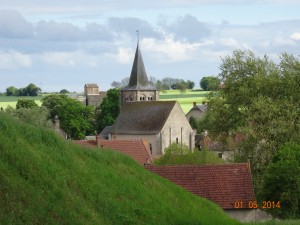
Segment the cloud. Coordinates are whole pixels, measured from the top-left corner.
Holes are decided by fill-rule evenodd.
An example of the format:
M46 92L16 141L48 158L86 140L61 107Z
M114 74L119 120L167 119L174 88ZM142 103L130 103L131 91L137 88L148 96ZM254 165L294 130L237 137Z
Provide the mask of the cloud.
M29 38L33 37L33 30L32 25L28 22L26 20L21 14L15 11L11 10L0 10L0 37L5 38L12 38L16 39Z
M296 32L290 35L291 40L292 39L297 41L300 40L300 32Z
M141 37L146 37L161 38L161 34L157 31L155 30L153 26L150 25L147 21L132 17L120 18L116 17L112 17L108 19L108 26L116 32L119 33L123 33L135 39L136 39L136 31L139 30Z
M32 60L30 55L23 54L19 52L12 50L11 51L5 52L0 52L0 69L13 69L24 68L28 68L32 66Z
M165 25L165 30L168 32L172 33L175 39L180 40L182 40L190 42L197 42L201 40L210 36L211 35L211 31L206 24L201 22L195 17L191 15L185 15L184 17L180 17L174 22L170 25Z

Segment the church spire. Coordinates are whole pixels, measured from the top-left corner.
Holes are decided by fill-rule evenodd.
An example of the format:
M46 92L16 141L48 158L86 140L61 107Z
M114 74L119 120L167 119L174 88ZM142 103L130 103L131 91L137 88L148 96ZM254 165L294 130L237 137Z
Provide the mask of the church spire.
M156 89L152 86L149 83L145 68L141 52L140 53L139 42L139 33L137 29L138 39L137 46L136 50L133 64L130 76L129 83L124 89L125 90L153 90Z

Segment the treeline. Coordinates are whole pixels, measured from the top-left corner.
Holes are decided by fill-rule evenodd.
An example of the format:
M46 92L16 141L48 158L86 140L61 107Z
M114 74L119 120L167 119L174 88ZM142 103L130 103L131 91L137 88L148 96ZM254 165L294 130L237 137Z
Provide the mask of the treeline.
M35 84L31 83L29 85L23 88L17 88L13 86L10 86L6 88L6 93L5 91L6 96L37 96L40 91L41 93L41 88L37 87Z
M159 80L154 77L150 76L149 81L151 85L155 86L158 90L162 91L167 90L179 90L183 93L188 89L193 89L195 86L195 82L188 80L184 81L186 80L176 78L166 77L160 80ZM202 90L207 91L214 91L218 90L221 84L221 80L217 77L213 76L205 76L200 80L199 84ZM129 77L123 79L119 82L117 81L113 81L111 85L111 86L115 88L122 88L128 85L129 81Z

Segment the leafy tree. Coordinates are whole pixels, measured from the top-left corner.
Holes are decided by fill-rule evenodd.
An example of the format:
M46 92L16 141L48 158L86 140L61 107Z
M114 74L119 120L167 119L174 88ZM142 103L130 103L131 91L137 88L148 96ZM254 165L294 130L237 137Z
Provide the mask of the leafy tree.
M69 90L64 89L60 90L59 94L60 93L61 94L67 94L71 92L67 91Z
M41 90L41 89L34 84L32 83L30 83L27 87L23 88L25 89L24 91L24 95L33 96L37 96L38 94Z
M16 109L25 108L31 108L38 107L38 105L36 104L34 100L30 99L18 99L16 106Z
M118 116L120 111L120 89L111 89L109 90L108 90L106 95L103 99L102 103L98 108L97 106L96 121L96 127L98 132L101 132L103 128L104 128L113 124Z
M273 160L268 167L266 172L264 176L264 182L262 192L262 199L274 201L275 203L280 202L280 208L275 208L269 211L275 216L282 218L300 218L300 152L300 145L293 143L287 143L281 147L278 152L274 157Z
M187 80L186 84L187 82L187 88L189 89L193 89L195 85L195 83L193 81L189 80Z
M193 151L188 148L188 146L182 144L172 143L171 145L164 150L164 155L163 155L158 159L154 161L155 166L156 165L170 165L191 164L195 164L199 165L210 164L217 164L224 163L224 159L218 158L215 154L211 152L206 150L200 151L196 150L196 149Z
M282 144L291 141L298 143L300 142L300 122L299 118L300 98L300 91L299 87L300 81L300 64L299 59L293 56L285 54L281 55L281 61L277 65L266 56L262 57L256 57L252 51L235 51L232 56L228 56L222 59L220 79L224 81L224 87L215 95L210 97L209 105L206 119L204 124L210 135L223 141L223 143L235 151L234 157L236 162L244 162L250 160L254 182L257 191L262 191L263 175L267 167ZM238 141L235 139L236 135L243 137Z
M95 109L91 106L85 106L77 100L71 98L65 95L49 95L42 99L42 106L47 107L50 111L50 118L53 120L56 115L59 117L60 121L61 128L73 139L81 139L85 137L85 135L94 134L95 132Z
M6 95L9 96L15 96L18 90L16 87L12 86L8 87L6 89Z
M112 87L115 88L122 88L122 86L121 82L115 81L114 80L111 84Z
M180 90L181 94L184 94L186 92L187 88L187 83L183 81L182 82L176 83L176 89L179 90Z
M220 79L216 77L211 76L209 77L203 77L200 81L200 87L205 91L215 91L219 89L220 81Z

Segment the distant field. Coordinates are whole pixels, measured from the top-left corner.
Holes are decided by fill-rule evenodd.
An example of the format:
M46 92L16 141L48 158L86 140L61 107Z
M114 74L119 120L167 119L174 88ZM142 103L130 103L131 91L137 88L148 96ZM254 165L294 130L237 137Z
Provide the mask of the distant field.
M169 90L164 92L160 92L160 100L164 101L168 101L173 100L178 101L182 108L184 112L185 113L186 113L192 108L193 104L193 102L197 102L199 104L205 99L209 92L202 91L196 90L189 90L185 92L187 93L182 94L177 90ZM44 97L42 96L31 97L27 96L0 96L0 106L4 109L8 107L6 106L16 107L16 102L17 104L18 99L32 99L39 105L41 105L41 99Z
M0 96L0 108L6 109L9 106L14 107L15 109L18 99L31 99L35 101L38 105L42 105L41 100L43 97L44 96L37 96L33 97L27 96Z
M167 90L169 91L161 92L160 93L160 100L165 101L174 100L178 101L181 106L182 110L183 108L184 113L186 113L192 108L193 104L193 102L197 102L199 104L204 100L205 100L209 92L202 91L196 90L189 90L185 92L187 93L182 94L177 90Z

